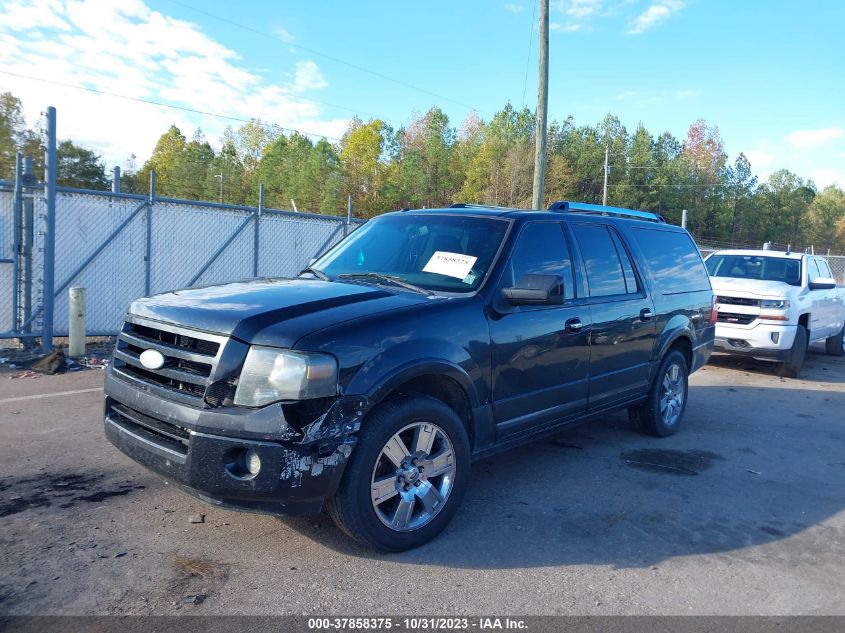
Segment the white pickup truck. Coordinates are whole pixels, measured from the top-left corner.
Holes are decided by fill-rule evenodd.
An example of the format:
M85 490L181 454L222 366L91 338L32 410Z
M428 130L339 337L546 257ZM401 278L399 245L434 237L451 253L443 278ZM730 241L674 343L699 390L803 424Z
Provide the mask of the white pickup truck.
M825 258L807 254L765 250L722 250L710 254L705 261L714 292L717 315L714 352L734 354L782 363L782 375L795 378L799 375L809 343L825 340L827 354L843 356L843 330L845 326L845 289L838 287Z

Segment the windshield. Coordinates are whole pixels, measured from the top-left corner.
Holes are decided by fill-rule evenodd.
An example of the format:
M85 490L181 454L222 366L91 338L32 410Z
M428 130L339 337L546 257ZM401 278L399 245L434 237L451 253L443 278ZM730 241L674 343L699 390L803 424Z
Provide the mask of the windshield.
M509 225L507 220L452 215L420 214L399 214L381 216L371 220L311 265L334 279L347 275L365 275L369 273L392 276L426 290L452 292L471 292L478 288L489 270Z
M796 286L801 286L801 269L800 260L763 256L737 255L713 255L704 262L710 277L724 277L781 282Z

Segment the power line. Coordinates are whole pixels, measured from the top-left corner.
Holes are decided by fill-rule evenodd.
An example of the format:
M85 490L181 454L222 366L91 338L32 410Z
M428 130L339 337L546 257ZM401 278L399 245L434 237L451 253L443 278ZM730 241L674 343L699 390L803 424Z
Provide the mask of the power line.
M529 32L529 42L526 63L522 101L523 108L526 104L526 100L527 82L529 71L533 41L533 34L535 21L536 17L537 3L533 2L533 9Z
M473 110L473 106L392 77L302 45L293 43L275 35L233 21L227 18L213 14L204 10L176 0L167 0L171 3L230 25L247 31L260 36L280 42L288 46L323 58L359 71L405 87L461 106Z
M731 184L719 183L693 184L679 183L649 184L638 184L616 183L609 183L608 187L630 187L635 188L646 187L650 188L659 187L677 187L700 188L731 187Z
M250 119L201 110L193 108L160 102L139 97L135 97L63 82L25 75L4 70L0 70L0 74L49 84L116 98L192 113L245 123L252 123L266 127L274 127L286 132L297 133L307 136L323 138L334 141L339 142L341 139L314 132L285 127L272 123L261 122L256 118Z

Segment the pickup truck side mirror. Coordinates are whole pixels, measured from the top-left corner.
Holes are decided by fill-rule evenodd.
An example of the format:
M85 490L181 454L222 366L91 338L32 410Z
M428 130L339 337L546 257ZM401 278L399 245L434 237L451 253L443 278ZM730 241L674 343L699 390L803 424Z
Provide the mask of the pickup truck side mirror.
M563 303L564 295L564 286L563 277L556 275L524 275L519 281L515 287L503 288L501 292L505 299L512 305L558 305Z
M835 279L828 277L819 277L809 283L810 290L825 290L832 289L836 287L836 283Z

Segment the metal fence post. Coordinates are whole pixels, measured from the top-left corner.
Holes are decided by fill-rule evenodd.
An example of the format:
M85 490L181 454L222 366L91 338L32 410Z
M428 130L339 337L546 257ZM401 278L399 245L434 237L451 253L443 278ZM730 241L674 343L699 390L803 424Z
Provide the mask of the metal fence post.
M688 210L686 209L682 209L681 227L686 229L687 228L688 216Z
M22 198L22 155L18 151L15 162L15 173L13 223L13 247L12 251L13 271L12 314L12 331L18 331L21 324L19 309L22 248L22 215L23 211Z
M46 212L44 238L43 310L43 316L42 347L45 352L52 350L53 344L54 301L55 261L56 194L57 176L57 147L56 138L57 124L55 107L49 106L47 110L47 144L45 160L45 184Z
M145 251L144 262L145 260L145 295L149 296L151 293L151 257L152 235L152 211L154 202L156 186L156 174L154 170L150 171L150 182L149 197L146 212L146 228Z
M34 236L34 204L33 195L31 194L22 198L22 263L23 267L21 281L21 294L23 302L22 309L22 330L24 334L31 332L32 312L32 275L33 264L32 260ZM23 174L28 176L27 180L34 180L34 166L32 157L24 157ZM22 338L24 347L28 349L32 347L33 341L30 337Z
M347 212L346 219L344 225L344 237L348 236L351 223L352 215L352 197L350 194L348 197Z
M115 193L121 193L121 171L119 166L115 166L113 169L112 192Z
M260 229L260 220L264 205L264 184L259 184L259 192L258 205L255 216L254 225L253 250L253 277L258 277L259 261Z

